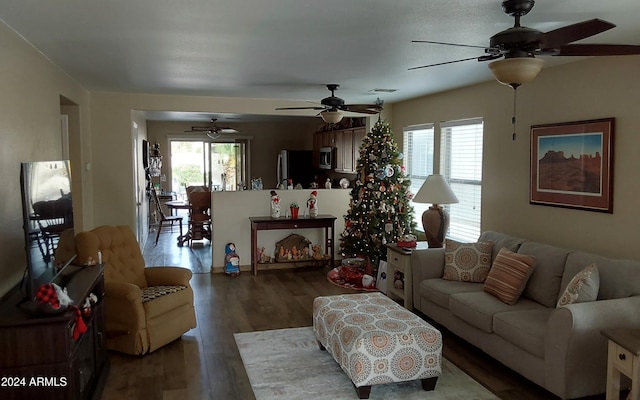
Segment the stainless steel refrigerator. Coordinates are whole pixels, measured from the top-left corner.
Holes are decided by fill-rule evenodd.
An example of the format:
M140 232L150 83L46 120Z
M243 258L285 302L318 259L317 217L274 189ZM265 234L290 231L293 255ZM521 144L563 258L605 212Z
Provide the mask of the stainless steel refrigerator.
M278 155L277 164L277 184L283 183L284 180L292 179L294 186L300 183L303 188L309 188L311 183L314 182L315 171L313 167L311 150L281 150Z

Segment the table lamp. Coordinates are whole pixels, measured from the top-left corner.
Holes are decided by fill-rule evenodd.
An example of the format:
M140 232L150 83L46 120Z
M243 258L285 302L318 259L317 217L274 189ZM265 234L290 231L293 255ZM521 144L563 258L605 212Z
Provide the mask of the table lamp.
M425 211L422 216L422 222L426 237L429 247L443 247L444 239L448 230L449 224L449 214L438 204L447 204L458 203L459 201L442 175L437 174L429 175L413 199L413 202L420 203L427 203L432 204L430 208Z

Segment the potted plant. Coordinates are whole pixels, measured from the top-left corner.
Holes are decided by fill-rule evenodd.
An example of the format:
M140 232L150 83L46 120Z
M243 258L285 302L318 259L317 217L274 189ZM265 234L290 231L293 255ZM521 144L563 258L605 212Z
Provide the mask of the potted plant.
M298 202L292 202L290 205L291 217L292 219L296 219L298 218L299 206L297 203Z

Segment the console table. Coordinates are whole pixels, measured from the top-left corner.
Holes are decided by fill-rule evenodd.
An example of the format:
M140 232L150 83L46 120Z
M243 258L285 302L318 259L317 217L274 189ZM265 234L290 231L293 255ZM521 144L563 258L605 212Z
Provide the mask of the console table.
M332 267L334 263L334 235L335 221L337 217L325 214L314 217L303 217L295 219L283 217L279 218L271 218L270 216L250 217L251 227L251 248L252 270L254 275L257 275L258 265L257 238L258 231L263 230L295 229L318 228L324 228L325 232L325 248L330 257Z

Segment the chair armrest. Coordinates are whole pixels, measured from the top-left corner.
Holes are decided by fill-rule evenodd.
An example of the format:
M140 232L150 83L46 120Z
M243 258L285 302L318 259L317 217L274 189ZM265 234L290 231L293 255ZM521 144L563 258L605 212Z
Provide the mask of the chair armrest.
M136 285L131 283L112 281L105 281L105 291L109 299L110 298L115 298L132 302L138 301L141 303L142 292L140 288Z
M125 282L105 281L105 320L107 332L134 331L146 327L146 322L145 313L142 302L142 291L137 285Z
M180 285L190 287L189 282L192 276L192 271L186 268L180 267L162 266L164 267L149 267L145 268L145 275L149 286L170 285Z
M584 393L594 393L605 390L607 361L607 340L600 331L610 328L640 328L640 296L631 297L573 304L555 309L549 319L545 336L545 380L553 392L560 395L566 390L565 397L585 397L581 392L572 392L571 388L584 391Z

